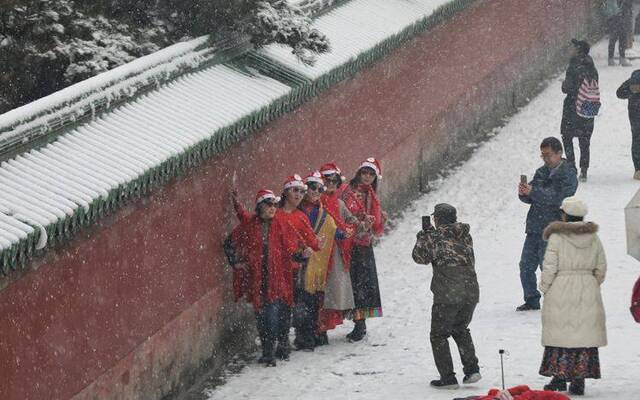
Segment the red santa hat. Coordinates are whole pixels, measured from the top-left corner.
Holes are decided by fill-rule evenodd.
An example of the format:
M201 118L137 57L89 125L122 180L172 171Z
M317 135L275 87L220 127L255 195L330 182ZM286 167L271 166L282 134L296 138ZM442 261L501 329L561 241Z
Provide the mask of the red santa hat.
M359 170L363 168L370 168L374 170L378 178L378 179L382 179L382 175L381 166L380 162L376 159L372 157L370 157L363 161L358 169Z
M276 202L280 201L280 198L276 196L273 192L273 191L265 189L260 189L256 195L256 206L265 201L270 200Z
M317 183L321 185L322 187L324 184L323 179L321 174L319 171L315 171L311 173L306 177L305 176L304 183L306 184L313 183Z
M293 188L301 188L306 190L306 186L304 182L300 176L298 174L294 174L294 175L288 177L285 182L283 188L285 190Z
M341 171L339 167L334 163L326 163L320 167L320 172L322 176L332 175L334 174L341 175Z

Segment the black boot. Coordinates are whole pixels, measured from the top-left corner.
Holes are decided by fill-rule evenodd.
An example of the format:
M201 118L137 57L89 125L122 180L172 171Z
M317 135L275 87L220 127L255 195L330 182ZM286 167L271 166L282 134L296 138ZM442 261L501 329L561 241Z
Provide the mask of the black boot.
M438 389L458 389L459 385L457 380L455 376L454 376L447 378L443 378L436 380L434 380L430 382L430 386L435 388Z
M587 170L586 168L582 168L581 171L579 178L580 182L587 182Z
M563 392L567 390L567 384L565 379L562 379L557 377L553 377L549 384L548 384L544 386L544 390L549 391L559 391Z
M357 342L362 340L366 334L366 324L364 319L360 320L354 321L355 325L353 331L347 335L347 338L352 342Z
M291 351L288 338L285 340L279 340L278 345L275 352L275 357L282 360L287 361L290 359L290 353Z
M573 395L577 395L580 396L584 395L585 391L585 380L583 379L573 379L570 385L569 389L569 393Z
M317 346L321 346L328 345L329 343L329 341L328 336L326 332L323 332L316 335L315 340L315 345Z

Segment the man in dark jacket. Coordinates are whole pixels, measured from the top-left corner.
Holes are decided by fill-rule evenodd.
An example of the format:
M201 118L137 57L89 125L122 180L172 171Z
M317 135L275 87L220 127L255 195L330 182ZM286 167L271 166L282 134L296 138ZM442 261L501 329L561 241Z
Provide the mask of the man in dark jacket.
M632 134L632 157L635 169L634 179L640 180L640 70L637 70L632 73L631 78L626 81L618 88L617 93L618 98L623 99L628 99L628 111Z
M542 266L546 244L541 236L544 230L550 223L561 219L560 207L564 199L574 195L578 186L575 168L567 161L562 158L562 145L557 138L550 137L543 140L541 144L541 156L544 161L545 165L538 169L530 183L521 183L518 192L521 201L531 205L527 216L526 227L526 237L520 263L520 276L524 294L525 303L518 307L516 311L540 310L540 294L537 288L536 270Z
M576 104L580 87L585 79L590 81L599 79L598 72L592 59L589 55L590 47L587 42L573 39L570 49L571 57L562 86L562 90L566 95L563 107L563 114L561 124L561 132L567 160L575 166L575 155L573 142L574 138L578 138L580 150L580 181L586 181L590 160L590 142L594 127L594 119L578 116Z
M615 66L615 61L614 57L615 53L616 42L618 43L620 62L620 66L632 66L626 56L626 50L629 46L628 40L628 36L631 30L632 20L632 7L631 0L607 0L607 2L615 3L611 5L607 4L605 9L610 13L607 17L607 27L609 35L608 58L608 62L609 66Z
M457 223L457 211L452 205L440 204L435 207L433 216L435 227L419 232L412 256L416 263L427 265L431 263L433 268L431 287L434 297L432 312L430 340L436 365L441 378L431 382L431 386L438 388L458 388L458 383L454 371L449 345L448 338L452 336L458 347L463 366L465 384L474 383L481 379L478 363L472 338L468 327L472 319L475 308L479 300L479 287L474 267L475 263L472 238L469 232L470 228L467 224Z

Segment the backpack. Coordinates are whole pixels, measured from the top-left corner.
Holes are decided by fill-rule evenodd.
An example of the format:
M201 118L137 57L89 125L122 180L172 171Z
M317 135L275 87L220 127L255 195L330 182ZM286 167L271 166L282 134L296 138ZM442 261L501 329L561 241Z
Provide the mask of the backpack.
M622 9L619 5L617 0L605 0L602 5L602 11L605 17L610 18L620 15L622 13Z
M639 277L634 286L632 294L631 305L630 310L632 315L637 323L640 323L640 279Z
M591 119L596 117L602 104L600 100L600 94L598 82L596 79L590 79L584 78L578 92L576 103L576 113L581 117Z

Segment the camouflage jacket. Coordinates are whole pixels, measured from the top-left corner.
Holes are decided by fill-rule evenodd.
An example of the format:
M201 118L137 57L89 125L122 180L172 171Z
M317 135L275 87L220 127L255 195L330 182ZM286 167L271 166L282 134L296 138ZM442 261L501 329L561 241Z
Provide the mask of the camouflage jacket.
M433 276L431 284L431 290L434 295L434 304L474 304L479 302L479 287L476 273L474 268L475 262L472 239L469 225L460 223L444 225L427 231L420 231L417 235L417 241L414 247L412 255L415 262L419 264L433 264Z

